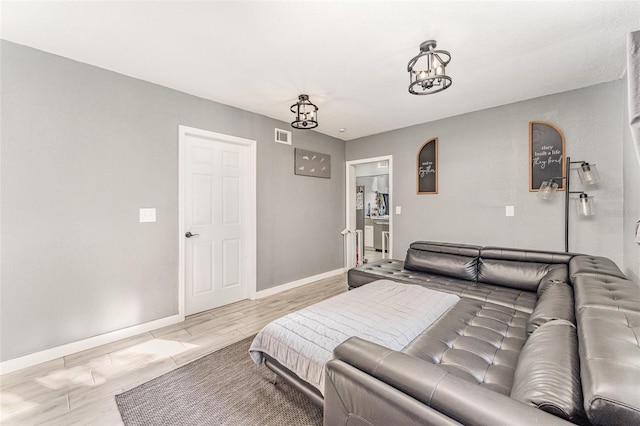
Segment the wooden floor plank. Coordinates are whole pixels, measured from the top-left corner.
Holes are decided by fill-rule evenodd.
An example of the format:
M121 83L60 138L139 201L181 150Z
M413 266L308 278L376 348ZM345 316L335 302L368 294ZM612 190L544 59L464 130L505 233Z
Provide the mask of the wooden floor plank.
M346 291L346 274L341 274L256 300L245 300L188 317L184 322L104 345L5 375L0 377L0 422L4 425L84 425L88 424L105 425L122 425L114 395L139 385L196 359L255 334L270 321L286 314Z

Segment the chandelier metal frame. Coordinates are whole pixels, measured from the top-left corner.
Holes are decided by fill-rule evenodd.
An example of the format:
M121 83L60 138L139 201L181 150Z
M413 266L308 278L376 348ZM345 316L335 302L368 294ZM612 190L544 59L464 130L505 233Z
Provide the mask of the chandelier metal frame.
M435 50L437 44L435 40L428 40L420 44L420 53L409 61L407 68L409 73L410 83L408 89L409 93L416 95L427 95L440 92L450 87L452 83L451 77L447 76L445 72L446 67L451 60L451 55L448 51L442 50ZM426 69L415 69L418 62L422 57L426 57Z
M309 96L305 94L301 94L298 98L298 102L294 104L290 107L291 112L295 114L295 120L291 124L292 127L298 129L307 130L315 128L318 126L317 115L318 107L309 100Z

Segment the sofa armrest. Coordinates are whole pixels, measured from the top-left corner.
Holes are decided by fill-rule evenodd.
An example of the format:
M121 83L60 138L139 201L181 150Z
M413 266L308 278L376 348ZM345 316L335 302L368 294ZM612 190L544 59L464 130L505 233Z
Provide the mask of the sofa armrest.
M403 353L392 350L356 337L352 337L334 349L334 359L327 364L325 386L325 419L325 425L331 424L339 417L336 413L358 410L363 411L360 407L367 407L367 402L354 400L363 392L352 393L353 388L344 372L349 369L357 370L355 374L371 376L356 385L358 387L368 386L369 391L379 392L384 387L394 389L389 397L394 399L393 403L388 404L387 411L396 408L399 419L406 416L405 409L400 408L402 404L415 404L423 406L415 412L431 413L434 417L440 414L452 421L468 425L509 425L513 424L540 425L566 425L571 424L543 411L454 376L438 366ZM348 412L348 416L360 417L372 424L382 424L379 418L368 418L366 410L363 412ZM384 415L388 418L392 414L388 412Z
M356 288L380 279L382 279L382 277L372 275L361 269L363 268L353 268L348 270L347 277L347 281L350 289Z

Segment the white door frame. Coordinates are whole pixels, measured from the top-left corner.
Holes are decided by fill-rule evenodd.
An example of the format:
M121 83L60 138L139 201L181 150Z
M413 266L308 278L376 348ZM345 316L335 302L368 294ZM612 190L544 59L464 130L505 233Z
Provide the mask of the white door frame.
M384 161L388 161L389 185L389 190L390 194L389 201L389 249L388 256L393 259L393 240L394 236L393 227L393 156L389 155L376 157L347 161L346 162L346 229L351 230L355 230L356 222L355 215L356 183L355 166L360 164L373 163ZM347 262L344 267L348 267ZM348 260L345 257L345 262Z
M247 262L247 270L243 271L247 278L247 294L249 298L253 298L257 290L256 268L257 260L257 217L256 213L257 199L256 181L257 177L257 141L218 133L180 125L179 126L179 219L178 239L179 249L179 314L184 320L185 314L185 233L185 219L184 204L185 200L184 181L185 162L187 157L185 151L187 135L198 136L210 139L215 139L225 142L249 147L249 193L246 201L247 209L245 213L248 226L247 241L246 241L249 258Z

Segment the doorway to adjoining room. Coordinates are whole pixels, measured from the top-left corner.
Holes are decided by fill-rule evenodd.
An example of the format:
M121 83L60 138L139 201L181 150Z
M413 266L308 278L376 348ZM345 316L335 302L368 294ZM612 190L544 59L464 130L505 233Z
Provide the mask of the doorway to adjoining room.
M392 173L392 156L347 161L347 227L351 232L350 244L356 246L352 258L347 258L347 268L383 258L390 258L392 254L392 217L391 213Z

